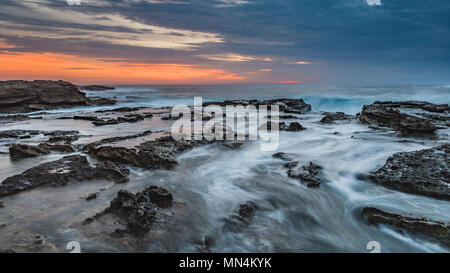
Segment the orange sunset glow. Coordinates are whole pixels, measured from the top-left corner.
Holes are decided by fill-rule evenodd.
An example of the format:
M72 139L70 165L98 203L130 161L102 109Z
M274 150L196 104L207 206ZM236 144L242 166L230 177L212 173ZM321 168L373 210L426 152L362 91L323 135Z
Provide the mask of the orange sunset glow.
M75 82L81 84L88 83L105 82L115 84L180 83L186 83L193 82L204 83L238 81L247 79L247 77L225 71L220 69L208 68L202 68L195 65L188 65L164 63L157 64L137 63L133 63L120 59L100 59L74 56L72 55L49 53L20 53L4 52L0 54L0 79L4 80L21 78L25 80L44 79L60 79Z

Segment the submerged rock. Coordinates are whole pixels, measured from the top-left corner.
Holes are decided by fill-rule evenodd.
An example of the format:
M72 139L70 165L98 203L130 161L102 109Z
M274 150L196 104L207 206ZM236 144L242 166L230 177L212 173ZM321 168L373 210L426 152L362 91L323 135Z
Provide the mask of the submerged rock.
M225 223L223 228L228 231L238 232L240 231L249 225L254 216L257 209L257 207L253 202L248 202L243 204L239 205L239 209L237 213L232 215L228 218L224 219Z
M87 218L83 223L83 225L88 225L96 221L100 221L105 217L113 217L114 223L119 225L120 227L115 229L114 233L110 235L117 237L122 237L126 235L130 235L134 237L145 237L151 229L154 223L158 218L160 209L167 209L172 205L173 199L172 195L164 188L156 186L150 186L143 191L135 194L125 190L120 190L115 198L110 202L110 206L100 213L90 218Z
M288 176L292 178L300 179L302 181L307 182L307 186L310 187L317 187L320 185L321 181L317 176L319 172L319 170L323 168L322 167L312 162L310 162L310 164L306 166L299 166L298 162L292 162L284 164L287 169L288 167Z
M60 81L47 81L43 80L31 81L12 80L10 81L0 81L0 112L7 113L14 113L63 108L101 104L113 104L116 102L111 100L102 98L97 99L89 98L74 85L68 82Z
M355 119L356 117L352 115L348 115L342 112L333 112L335 113L326 112L324 117L322 118L320 122L322 123L326 123L328 124L333 123L336 121L350 121Z
M94 179L106 179L121 182L127 181L129 172L126 168L111 162L107 163L101 163L95 167L90 165L85 156L77 155L63 157L59 160L41 164L35 167L31 168L20 174L12 176L4 180L0 185L0 197L11 195L25 190L43 186L64 186L69 184L81 182Z
M392 156L388 158L384 166L371 174L370 179L374 182L384 186L405 192L424 195L446 200L450 200L450 159L448 155L450 154L450 144L446 144L435 148L409 152L404 152L396 153Z
M447 245L450 245L450 225L445 223L431 220L423 218L414 218L392 213L386 212L376 208L372 207L365 207L362 211L362 215L365 216L370 224L382 224L391 225L404 230L414 233L422 234L428 236L432 237Z
M278 159L280 159L286 161L291 161L293 160L292 157L287 154L283 152L279 152L274 154L273 153L272 157Z
M364 105L360 117L361 122L367 123L378 126L388 127L401 132L403 134L421 133L430 134L434 133L437 129L448 127L450 108L447 104L434 104L426 102L381 102L377 101L370 105Z

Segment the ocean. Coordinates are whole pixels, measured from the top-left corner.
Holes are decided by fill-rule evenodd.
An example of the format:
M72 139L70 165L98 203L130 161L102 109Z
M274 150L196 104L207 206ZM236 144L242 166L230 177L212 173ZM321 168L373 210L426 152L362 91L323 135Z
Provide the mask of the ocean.
M382 166L388 157L397 152L425 149L449 142L448 131L443 131L438 138L399 137L392 131L375 130L357 122L330 124L320 124L323 113L341 111L351 115L360 112L363 105L379 101L423 100L435 103L450 103L450 85L422 86L335 86L315 84L271 84L266 85L138 86L119 86L113 91L86 92L88 96L112 97L120 101L117 105L52 110L38 115L43 118L3 125L3 129L79 130L81 135L90 135L74 143L79 144L108 137L129 135L147 130L157 131L169 129L172 121L163 120L158 117L138 122L97 127L85 120L57 119L61 117L82 114L98 115L94 111L122 107L145 107L149 109L179 105L192 105L194 96L201 96L205 102L233 99L301 98L313 106L311 112L300 116L299 122L307 129L300 132L280 132L280 143L277 151L261 151L257 143L247 143L238 149L228 149L218 144L200 146L177 155L178 166L172 170L146 170L131 166L130 183L120 185L109 182L84 183L58 188L40 188L7 198L8 210L0 210L0 222L14 218L1 240L7 240L14 229L25 228L43 235L56 246L63 247L68 241L79 241L84 251L95 252L127 251L104 241L95 240L79 231L80 222L105 208L121 188L136 192L150 185L158 185L167 188L182 207L173 224L161 233L161 240L149 242L143 249L150 252L198 252L198 242L209 237L211 252L368 252L367 245L369 241L379 241L382 252L450 252L449 248L423 237L402 232L387 226L370 226L360 216L361 207L372 206L408 215L450 222L450 202L423 196L404 193L374 184L362 177ZM322 166L321 177L323 182L319 188L309 188L297 180L288 177L282 161L272 158L275 152L288 153L303 165L313 161ZM0 181L40 163L60 159L63 155L54 154L12 162L7 154L0 154ZM244 202L253 202L259 207L252 222L241 233L223 229L226 220ZM99 189L105 189L96 200L89 202L79 198ZM134 146L137 140L128 140L115 145ZM0 149L5 151L12 140L2 140ZM33 138L22 142L32 144L42 140Z

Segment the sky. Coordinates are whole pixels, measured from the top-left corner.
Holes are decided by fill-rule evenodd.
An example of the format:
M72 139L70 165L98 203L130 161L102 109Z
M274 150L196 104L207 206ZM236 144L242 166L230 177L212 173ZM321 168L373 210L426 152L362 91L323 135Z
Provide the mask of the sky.
M29 80L40 79L65 80L80 84L193 84L278 83L397 84L450 84L450 0L444 0L65 0L0 0L0 80L21 79Z

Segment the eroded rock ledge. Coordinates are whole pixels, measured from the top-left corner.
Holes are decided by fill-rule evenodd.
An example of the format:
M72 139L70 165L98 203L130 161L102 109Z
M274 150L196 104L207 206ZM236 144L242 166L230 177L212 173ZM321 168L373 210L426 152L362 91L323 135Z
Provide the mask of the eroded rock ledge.
M364 123L368 123L373 125L387 127L398 131L406 135L415 133L430 134L441 128L447 128L450 124L450 106L446 104L434 104L426 102L417 102L413 101L399 102L381 102L377 101L370 105L364 105L361 114L360 121Z
M9 81L0 81L0 113L16 113L74 107L78 106L99 105L108 105L116 103L112 100L103 98L88 98L84 93L79 91L78 87L68 82L60 81L50 81L40 80L32 81L13 80Z
M70 184L96 179L106 179L115 181L119 183L128 182L129 169L125 167L109 161L102 162L92 167L85 156L77 155L63 157L62 159L38 165L38 166L31 168L20 174L12 176L4 180L0 185L0 197L11 195L22 191L42 186L64 186Z
M388 158L384 166L371 174L370 179L374 182L384 186L405 192L424 195L446 200L450 200L450 144L446 144L435 148L409 152L404 152L396 153L392 156Z
M160 168L158 167L170 168L177 164L177 162L175 158L177 153L184 151L198 145L211 143L214 141L200 140L184 140L176 141L170 136L162 137L153 141L147 141L133 148L109 146L89 147L89 154L102 160L110 160L115 162L122 163L144 168Z
M362 215L365 216L370 224L384 224L394 226L401 229L414 233L422 234L426 236L432 237L447 245L450 245L450 225L445 223L431 220L423 218L417 218L409 217L398 214L391 213L372 207L365 207L362 211Z
M122 237L126 235L130 235L134 237L145 237L151 229L154 222L158 219L160 210L167 209L171 207L173 203L173 198L171 193L164 188L156 186L150 186L143 191L135 194L125 190L120 190L115 198L110 202L110 206L100 213L83 221L83 225L88 225L96 221L103 221L102 223L107 225L106 229L111 227L107 223L115 225L115 229L111 235L118 237Z

